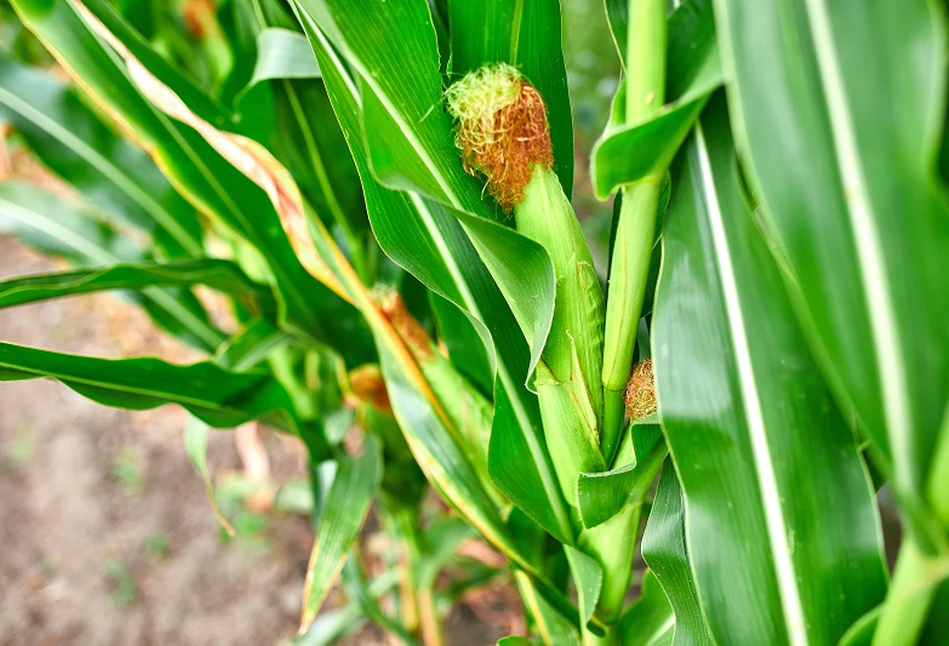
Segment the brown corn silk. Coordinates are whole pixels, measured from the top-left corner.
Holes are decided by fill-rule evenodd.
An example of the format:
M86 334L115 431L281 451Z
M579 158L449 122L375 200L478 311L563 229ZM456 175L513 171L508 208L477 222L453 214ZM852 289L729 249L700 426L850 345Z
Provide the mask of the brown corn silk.
M446 94L450 111L457 121L456 144L461 150L465 170L472 175L482 174L487 180L487 190L507 212L524 200L525 189L538 165L546 169L552 169L553 156L545 104L539 92L522 78L515 68L506 64L483 66L452 86Z
M625 391L625 403L627 415L632 420L642 419L656 412L657 408L654 379L651 358L646 358L634 367Z

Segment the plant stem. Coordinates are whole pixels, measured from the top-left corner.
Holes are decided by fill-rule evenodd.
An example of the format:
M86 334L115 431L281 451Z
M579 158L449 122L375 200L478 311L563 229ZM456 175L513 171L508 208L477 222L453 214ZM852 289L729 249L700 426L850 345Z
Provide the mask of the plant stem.
M604 636L597 636L584 627L583 631L582 640L584 646L618 646L620 643L618 632L615 625L611 625L606 627Z
M933 458L930 467L927 495L930 504L944 528L949 528L949 481L949 406L947 406Z
M666 22L667 4L665 0L629 0L627 52L626 59L628 74L626 81L626 123L630 126L641 121L656 111L664 103L666 39Z
M599 526L584 531L577 542L598 560L603 571L603 582L596 613L609 625L615 624L621 616L626 595L632 575L632 564L636 546L636 537L642 510L641 504L636 504L628 507L612 518Z
M909 646L916 643L918 637L925 624L933 597L941 580L949 576L949 559L945 556L933 558L926 556L908 535L902 545L888 595L877 624L872 643L873 646Z
M915 643L926 622L934 596L941 581L949 579L949 556L944 549L933 556L925 554L917 545L911 533L904 538L886 601L879 618L872 642L873 646L901 646ZM949 411L947 409L931 465L927 490L929 501L942 526L936 530L942 535L937 538L945 539L945 528L949 523L949 505L945 493L949 488Z
M418 591L418 599L419 618L421 622L421 633L424 646L443 646L445 642L443 636L440 621L439 623L436 607L434 591L432 586L425 586Z
M400 564L400 587L402 606L402 623L408 631L421 636L424 646L444 646L444 636L437 612L434 585L435 582L422 575L422 551L418 529L418 507L395 504L390 514L394 533L404 548L404 557Z
M625 417L623 397L632 366L632 359L649 269L660 189L661 177L651 177L639 183L622 188L622 199L611 263L606 314L604 364L603 369L604 405L604 427L600 442L603 453L609 465L617 446Z
M601 436L601 448L609 464L623 428L623 392L630 373L637 328L641 312L653 240L661 177L664 171L660 170L635 184L624 187L611 263L607 302L605 334L605 351L602 378L604 393L604 427ZM626 81L626 123L631 125L644 121L664 103L666 32L666 0L629 0L629 20L626 62L628 73Z

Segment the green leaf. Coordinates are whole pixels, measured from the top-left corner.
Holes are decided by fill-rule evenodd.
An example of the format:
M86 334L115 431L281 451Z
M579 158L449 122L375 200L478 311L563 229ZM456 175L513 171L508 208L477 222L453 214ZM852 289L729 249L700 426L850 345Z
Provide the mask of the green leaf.
M479 2L452 0L448 3L450 44L451 48L450 73L453 81L483 65L504 62L514 65L541 94L547 106L556 172L568 198L571 194L574 176L574 142L571 111L562 46L560 0L488 0Z
M848 630L838 642L838 646L870 646L872 642L873 634L876 627L882 606L878 606L857 620Z
M261 30L257 37L257 50L258 54L251 80L245 88L245 92L257 84L267 80L290 79L311 79L320 77L320 70L312 49L306 37L298 32L287 29L271 27Z
M249 323L242 329L221 345L215 355L215 362L223 367L240 372L247 371L255 367L273 352L287 345L294 343L294 338L287 333L274 327L273 323L264 319L258 319Z
M345 606L339 608L327 609L320 613L310 625L305 633L294 638L292 642L295 646L329 646L337 642L342 638L357 632L361 628L365 618L365 613L358 599L349 601ZM397 587L398 581L396 569L389 569L368 582L369 595L374 599L378 599Z
M577 483L577 500L581 521L586 529L595 527L611 519L629 505L641 505L649 491L667 453L665 443L660 439L659 427L655 425L636 425L632 432L642 435L649 435L642 457L636 461L612 470L596 473L580 473Z
M256 14L253 28L258 30L256 45L256 64L253 84L269 78L269 92L249 92L251 85L238 98L243 119L254 119L253 111L268 110L274 122L269 140L274 154L291 172L301 191L327 226L336 223L345 235L352 262L365 283L372 282L370 262L367 258L368 225L356 170L347 152L346 142L332 115L332 108L323 85L318 79L320 75L318 64L306 37L296 31L268 26L267 18Z
M202 284L232 296L246 299L251 305L261 301L265 313L275 315L275 306L270 293L250 281L237 265L229 261L216 259L176 261L165 263L120 264L94 269L23 276L0 282L0 308L8 307L50 299L109 290L140 290L151 287L186 286Z
M87 398L104 405L135 410L151 409L166 404L178 404L209 425L222 428L230 428L253 419L258 419L277 428L299 435L319 454L328 451L321 430L310 425L301 428L285 391L272 377L264 373L238 373L225 370L210 361L187 365L177 365L153 358L106 359L54 352L0 342L0 382L43 378L52 378Z
M665 171L712 92L721 85L722 79L715 39L711 0L692 0L681 5L669 18L668 25L666 96L671 100L659 109L654 117L643 123L626 123L625 84L621 84L613 101L610 118L604 133L597 142L591 155L591 176L598 199L605 199L623 185L634 182L651 173Z
M483 536L506 556L521 570L530 576L530 580L545 600L569 621L578 623L576 611L565 598L520 551L515 542L506 532L504 523L494 502L484 489L472 466L454 438L457 432L451 428L447 415L413 384L405 364L398 359L386 344L379 342L378 347L380 361L394 415L416 460L426 477L447 503L453 507Z
M603 572L595 559L575 548L564 544L564 549L575 581L577 585L577 593L581 617L584 624L590 620L596 608L603 582Z
M18 182L0 183L0 231L13 233L25 243L45 253L64 257L74 264L82 266L112 266L125 262L136 262L144 259L145 251L140 245L91 213L60 197ZM133 296L157 323L180 338L206 351L213 351L224 339L224 335L211 324L200 302L189 291L170 288L144 287L140 295Z
M380 3L356 7L341 0L294 0L316 50L329 46L328 40L343 53L357 74L349 83L351 93L361 92L364 132L374 177L390 188L415 191L448 207L452 215L461 219L463 227L500 288L526 336L535 364L545 343L553 313L552 269L545 251L533 241L491 220L499 215L483 198L483 186L465 172L453 141L452 124L442 106L442 90L435 39L428 6L423 0L395 3ZM328 62L320 62L326 79ZM387 48L374 47L377 42L386 42ZM510 267L524 268L515 276Z
M153 234L164 232L180 252L174 255L203 256L201 228L194 209L174 191L146 153L120 138L86 105L70 87L46 72L20 65L0 56L0 117L13 125L43 163L72 186L114 222L125 222Z
M14 4L26 24L46 42L56 56L73 75L82 79L84 89L110 114L124 124L132 136L155 157L174 186L194 204L252 244L264 258L279 295L282 315L297 333L319 339L330 339L330 344L367 358L351 340L364 337L352 311L335 295L309 275L295 255L266 193L223 157L204 137L232 129L232 116L188 80L146 44L104 0L87 0L83 3L60 0L15 0ZM151 101L162 101L164 107L174 106L180 116L191 115L192 122L205 124L201 133L175 122ZM151 94L144 95L142 83Z
M819 376L784 291L782 279L741 193L722 94L712 102L673 175L675 187L664 232L664 257L653 323L653 362L666 439L684 491L688 551L696 586L715 640L774 644L836 641L856 619L881 601L886 585L878 517L872 490L851 434Z
M483 535L492 537L502 546L507 544L500 515L493 502L485 491L472 466L461 448L445 413L437 408L411 383L403 365L388 348L379 344L380 361L393 413L416 460L428 479L450 504L458 509Z
M535 522L559 541L568 544L573 542L571 528L555 515L554 509L549 503L541 470L534 461L531 449L524 435L516 431L517 421L506 391L500 387L495 390L494 405L494 415L488 453L488 468L491 479L500 490Z
M207 463L207 444L210 427L206 423L189 414L184 431L184 438L185 450L198 472L205 487L207 497L217 520L230 537L235 537L235 530L222 511L216 498L210 473Z
M358 537L369 510L374 493L381 481L383 469L380 443L372 435L364 435L362 453L359 457L343 457L337 460L338 465L321 515L306 577L301 625L302 632L309 627L343 567L344 562L351 547Z
M626 70L626 64L625 62L628 49L628 24L629 0L604 0L604 4L613 42L615 46L622 66L624 71Z
M515 572L515 581L525 608L529 610L537 629L545 644L561 646L579 646L580 642L576 627L568 621L548 603L535 586L533 581L523 572Z
M0 231L14 234L26 244L44 253L65 258L76 264L105 266L139 259L145 254L141 246L89 211L64 198L18 181L10 181L0 185Z
M641 587L642 593L623 616L618 629L620 634L621 643L625 646L654 646L665 643L675 643L669 638L673 633L680 622L664 592L653 570L649 569L644 574Z
M688 548L686 541L685 509L681 489L670 459L664 467L652 506L642 541L642 551L643 557L668 600L667 604L674 610L675 633L674 644L713 644L712 639L704 617L690 567Z
M819 363L843 408L854 406L857 426L866 430L892 462L892 483L905 513L918 519L930 466L949 392L949 308L944 277L949 248L949 207L936 170L938 147L943 134L947 74L945 6L925 0L895 3L829 2L781 0L763 4L750 13L743 1L715 0L725 70L735 108L732 117L747 171L762 201L765 226L792 279L798 314ZM940 537L916 536L931 550L931 540L945 542L944 527ZM915 520L909 529L923 535Z
M521 636L507 636L497 640L497 646L537 646L539 642L530 638Z
M496 453L489 457L489 471L499 488L540 525L560 538L571 534L565 506L544 446L536 398L521 384L529 373L530 357L518 324L453 212L441 204L417 195L393 191L379 184L370 171L368 154L362 143L367 133L359 120L361 99L357 82L349 76L346 65L313 20L298 4L300 19L314 47L337 115L349 143L363 183L369 216L381 247L393 260L416 276L424 285L457 306L471 320L479 339L462 327L461 343L482 343L496 371L494 392L505 391L504 404L497 393L491 443L518 448L518 453ZM542 249L520 237L508 251L522 275L510 278L530 277L533 288L526 284L514 298L527 307L539 301L553 300L552 272L536 278L531 262L543 262L537 255ZM484 237L496 234L500 242L511 239L498 232L499 226L471 216L474 227L482 226ZM537 321L536 336L546 334L550 319ZM497 461L511 458L522 461L514 470ZM535 345L537 358L544 342L541 337ZM528 455L533 468L522 465ZM527 479L519 478L518 469ZM503 258L496 263L504 267Z
M666 97L681 97L697 78L718 68L718 54L715 50L713 0L670 0L671 12L668 18L666 51ZM629 0L605 0L606 11L610 26L624 69L628 50L628 35L630 26L628 20ZM721 81L721 71L716 71L718 76Z
M455 304L417 282L425 291L434 321L438 339L444 344L452 364L482 392L490 393L493 388L495 367L493 363L496 358L488 353L488 349L493 347L490 334L479 321L473 320ZM487 338L482 339L482 332Z

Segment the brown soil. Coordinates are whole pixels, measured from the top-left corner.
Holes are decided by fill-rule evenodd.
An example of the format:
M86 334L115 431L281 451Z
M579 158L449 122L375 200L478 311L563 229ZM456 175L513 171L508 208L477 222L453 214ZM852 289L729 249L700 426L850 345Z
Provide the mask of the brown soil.
M172 407L133 413L97 406L53 381L0 382L0 643L7 645L285 644L297 629L302 586L312 537L306 517L273 513L253 517L267 526L252 537L225 542L205 496L203 486L180 441L185 413ZM0 340L70 352L105 356L156 355L177 360L196 358L153 329L143 313L105 294L0 310ZM474 614L494 601L477 597L454 611L446 624L451 644L492 644L506 633L510 610L493 615L492 628ZM0 235L0 278L51 270L54 264ZM303 450L289 438L265 436L274 476L281 481L303 475ZM242 469L231 433L213 433L207 457L213 473ZM376 629L365 629L347 643L366 645L396 643Z

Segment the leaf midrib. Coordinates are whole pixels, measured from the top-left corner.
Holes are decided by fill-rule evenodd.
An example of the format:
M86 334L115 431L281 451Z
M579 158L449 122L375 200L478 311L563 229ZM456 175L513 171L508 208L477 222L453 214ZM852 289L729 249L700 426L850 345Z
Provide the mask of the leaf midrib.
M822 0L806 0L804 6L812 34L822 92L825 98L837 165L842 181L841 191L846 203L854 239L854 247L861 271L863 292L876 349L877 374L894 462L894 477L907 491L912 489L917 455L912 441L911 410L907 388L906 367L902 359L892 290L886 269L880 234L877 228L867 182L861 162L839 62L837 58L827 9Z
M771 554L789 640L792 645L806 645L808 641L805 617L786 530L786 522L774 464L770 453L762 404L757 387L735 270L728 247L728 241L708 151L701 124L696 124L694 144L699 163L700 175L711 233L717 271L721 286L730 337L735 354L738 378L759 489Z

